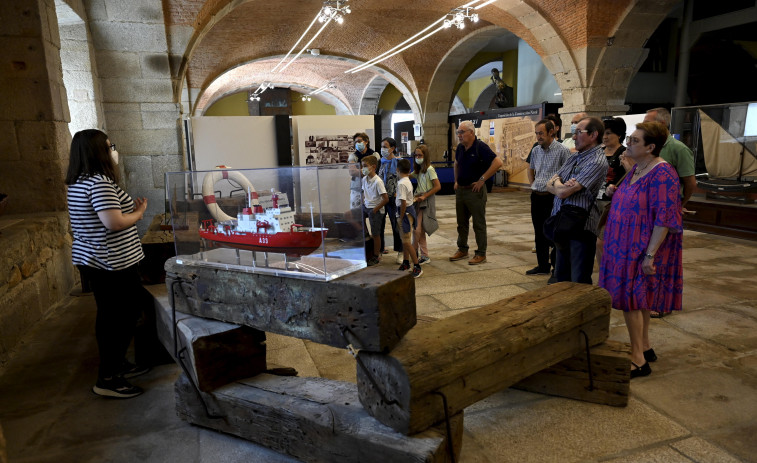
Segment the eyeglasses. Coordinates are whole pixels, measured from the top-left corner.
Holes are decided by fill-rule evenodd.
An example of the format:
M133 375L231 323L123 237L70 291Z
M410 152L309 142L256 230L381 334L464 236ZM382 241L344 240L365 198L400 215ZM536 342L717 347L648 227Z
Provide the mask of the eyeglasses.
M639 143L643 140L641 140L639 139L634 137L629 136L625 138L626 145L630 145L628 146Z
M462 135L467 132L469 131L467 130L458 130L456 131L457 135Z
M116 150L116 144L111 144L110 147L111 150L114 151Z
M583 129L576 129L575 133L573 134L577 135L581 133L589 133L589 130Z

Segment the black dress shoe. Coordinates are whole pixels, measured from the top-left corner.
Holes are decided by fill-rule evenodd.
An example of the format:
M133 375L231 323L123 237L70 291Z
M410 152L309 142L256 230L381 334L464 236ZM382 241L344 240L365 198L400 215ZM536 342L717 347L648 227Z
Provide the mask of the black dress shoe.
M635 368L630 370L630 378L632 379L638 377L649 376L652 372L650 365L649 367L649 362L645 362L641 367L632 362L631 363Z
M526 275L547 275L551 274L549 269L545 270L537 266L525 272Z
M657 360L657 356L652 348L650 348L650 349L643 352L644 359L648 362L654 362Z

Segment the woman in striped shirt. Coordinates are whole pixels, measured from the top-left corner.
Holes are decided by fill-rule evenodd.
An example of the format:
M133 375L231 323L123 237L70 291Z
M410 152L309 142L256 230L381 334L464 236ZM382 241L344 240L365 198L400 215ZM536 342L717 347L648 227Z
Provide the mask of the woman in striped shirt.
M114 146L102 131L89 129L78 132L73 136L68 170L65 181L68 186L67 199L73 237L72 260L91 285L97 306L96 335L100 357L98 378L93 390L97 395L119 398L131 398L143 393L141 388L132 385L125 379L149 371L127 362L125 358L127 349L134 335L136 324L145 300L146 290L142 287L137 265L144 257L135 223L142 218L147 206L146 198L133 199L118 186L119 177L117 168L118 154Z

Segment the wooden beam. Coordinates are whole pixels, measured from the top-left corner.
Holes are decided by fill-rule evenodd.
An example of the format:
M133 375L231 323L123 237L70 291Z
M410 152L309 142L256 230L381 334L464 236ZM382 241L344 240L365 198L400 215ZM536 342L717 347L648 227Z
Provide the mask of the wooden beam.
M203 391L209 391L239 379L250 377L266 371L265 333L252 328L201 318L176 311L177 336L178 340L177 345L181 359L180 363L190 375L194 383ZM166 289L163 285L147 286L155 299L156 321L158 337L165 348L178 363L179 361L174 354L174 339L173 316Z
M416 463L420 462L441 463L450 461L444 424L413 436L405 436L383 425L368 415L360 405L354 384L320 378L279 377L263 374L258 376L231 384L201 395L213 417L208 415L197 394L183 374L177 381L175 389L178 417L191 423L235 435L278 452L287 454L306 462L373 463ZM455 461L459 461L459 454L462 443L463 417L462 412L450 419Z
M590 349L591 359L591 370L593 382L589 382L589 374L585 352L543 370L519 382L512 387L517 389L613 406L626 406L628 402L630 381L630 344L608 340Z
M358 354L358 389L361 402L369 413L383 423L402 433L414 434L440 422L445 415L440 393L446 396L449 414L454 415L466 407L543 369L575 355L584 350L585 343L581 330L588 335L589 346L604 342L609 333L610 296L603 288L566 282L548 286L428 324L420 325L410 331L388 355L363 351Z
M170 291L174 290L175 301L179 311L198 316L248 326L264 331L305 339L343 349L350 342L357 348L378 352L390 350L416 322L415 289L413 276L391 269L370 267L328 282L291 278L231 269L222 269L198 265L176 263L176 257L166 261L165 268L167 273L166 284ZM344 330L348 330L349 342L345 341ZM173 287L174 280L180 283Z

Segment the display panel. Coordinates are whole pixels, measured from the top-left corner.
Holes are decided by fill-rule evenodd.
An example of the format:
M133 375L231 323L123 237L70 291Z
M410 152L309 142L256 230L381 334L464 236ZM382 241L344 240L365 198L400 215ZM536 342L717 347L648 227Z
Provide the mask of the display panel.
M298 278L330 280L366 267L364 247L364 223L361 210L350 210L350 184L357 172L351 165L337 165L235 170L221 169L210 171L172 172L166 174L166 186L178 262L226 268ZM323 194L323 185L329 185L328 194Z

